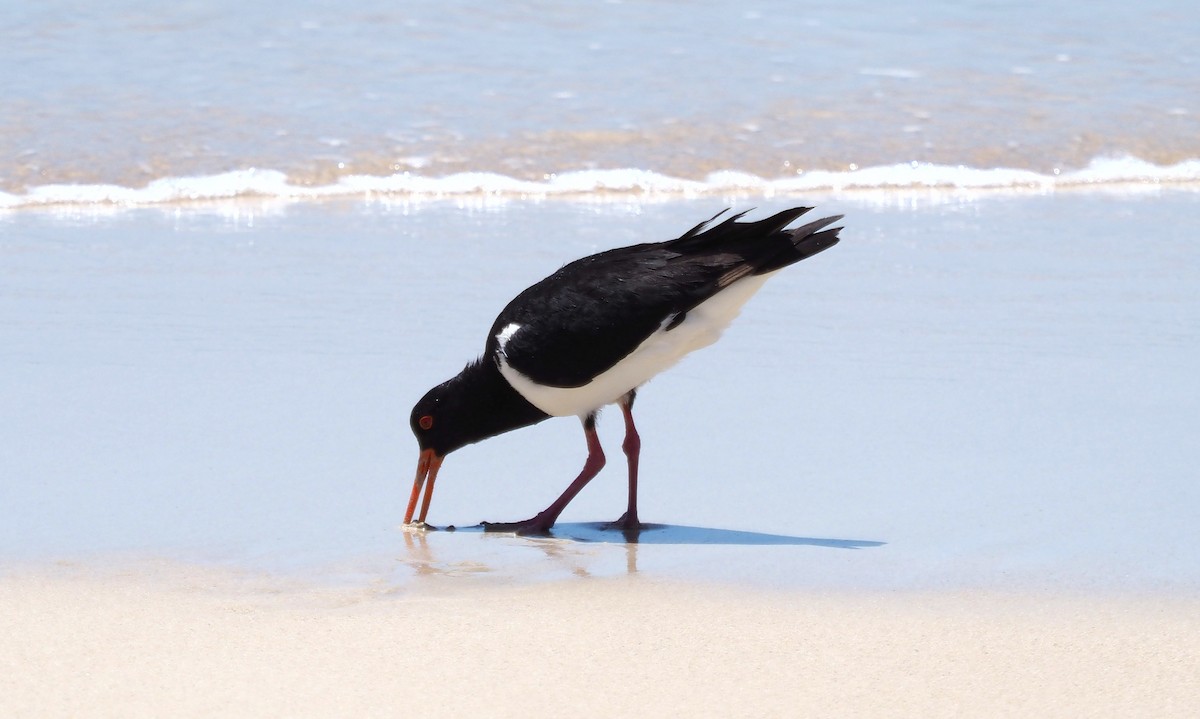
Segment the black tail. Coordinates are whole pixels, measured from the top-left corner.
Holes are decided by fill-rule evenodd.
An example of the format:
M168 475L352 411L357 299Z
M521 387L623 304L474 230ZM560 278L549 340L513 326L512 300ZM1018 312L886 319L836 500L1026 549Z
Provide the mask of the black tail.
M714 221L729 210L724 210L712 218L699 224L680 237L667 243L668 248L684 253L697 253L710 248L727 248L760 243L763 239L777 234L789 224L813 208L799 207L780 212L770 217L755 222L737 222L752 210L748 210L731 216L719 224L711 226Z
M689 256L710 258L727 268L716 280L716 288L724 287L746 276L770 273L823 251L837 244L839 228L823 229L842 219L841 215L821 219L792 230L785 229L790 223L813 208L798 207L781 212L762 220L751 222L737 222L746 212L733 215L719 224L709 227L721 214L696 226L679 238L663 244L666 248Z
M817 254L837 244L839 240L838 234L842 228L838 227L827 230L823 229L841 220L844 216L838 215L814 221L792 230L785 230L784 234L790 235L792 250L778 253L757 268L753 274L763 274L774 271Z

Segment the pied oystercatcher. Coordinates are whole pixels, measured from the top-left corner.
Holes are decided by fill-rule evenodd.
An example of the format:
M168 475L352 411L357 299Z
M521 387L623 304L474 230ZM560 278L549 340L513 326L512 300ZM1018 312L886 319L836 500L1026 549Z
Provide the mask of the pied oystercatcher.
M626 436L622 446L628 460L628 504L626 513L613 525L630 531L639 528L636 499L640 442L631 411L638 387L691 352L715 342L752 295L778 270L836 245L840 228L825 229L843 216L827 217L790 230L785 228L811 208L793 208L756 222L738 222L745 212L713 225L723 212L673 240L614 249L574 261L516 296L500 313L489 331L483 356L467 365L457 376L431 389L415 406L409 419L421 451L404 523L410 524L424 485L424 497L417 522L424 523L438 472L445 455L463 446L556 416L579 416L582 421L589 453L582 471L557 500L530 520L503 524L483 523L486 530L547 533L565 507L606 463L595 427L598 409L616 403L624 414Z

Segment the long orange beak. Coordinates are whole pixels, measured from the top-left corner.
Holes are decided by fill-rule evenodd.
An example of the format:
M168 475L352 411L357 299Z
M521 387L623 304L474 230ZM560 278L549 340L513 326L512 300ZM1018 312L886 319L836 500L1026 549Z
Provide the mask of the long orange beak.
M432 449L424 449L420 454L414 483L404 520L405 525L411 523L418 499L421 494L422 486L425 486L424 497L417 521L424 524L430 503L437 474L443 459Z

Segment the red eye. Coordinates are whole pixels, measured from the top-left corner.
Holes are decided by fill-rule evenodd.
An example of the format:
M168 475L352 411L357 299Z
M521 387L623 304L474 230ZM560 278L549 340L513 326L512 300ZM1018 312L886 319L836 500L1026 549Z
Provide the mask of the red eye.
M425 430L429 430L433 425L433 417L430 415L425 415L419 418L418 423L421 429Z

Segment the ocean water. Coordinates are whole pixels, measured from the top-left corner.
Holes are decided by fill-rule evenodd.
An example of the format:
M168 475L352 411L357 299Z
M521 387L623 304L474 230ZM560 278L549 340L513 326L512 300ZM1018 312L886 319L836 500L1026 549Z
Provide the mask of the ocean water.
M1006 3L379 3L88 3L0 3L0 569L13 562L151 555L404 584L435 576L520 581L623 574L800 587L1022 587L1194 591L1200 587L1200 448L1194 440L1200 365L1200 14L1190 2ZM648 384L640 396L643 519L663 525L633 544L595 527L624 509L620 421L601 420L611 464L569 507L553 539L484 535L471 524L526 518L547 504L577 472L585 450L576 421L560 419L460 450L443 467L429 520L464 530L414 535L399 528L417 456L406 421L412 401L476 356L495 314L511 296L573 258L620 245L671 238L727 206L763 214L800 204L846 215L842 244L769 282L721 341Z
M674 196L737 191L796 192L824 188L905 186L1033 187L1143 181L1195 184L1200 180L1200 12L1190 0L1071 2L628 2L355 2L338 6L307 2L87 2L62 0L42 3L4 2L0 30L0 208L34 204L149 203L246 194L296 196L378 193L402 196L568 194L600 190Z

